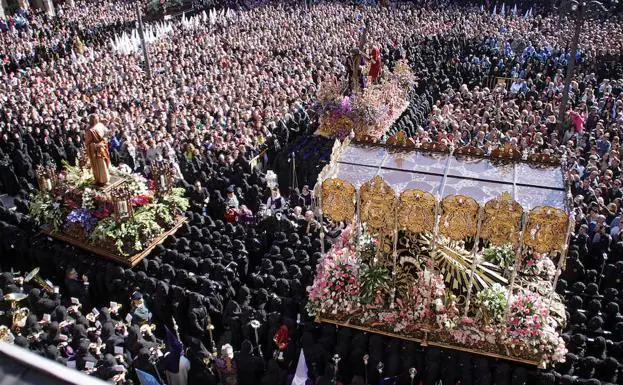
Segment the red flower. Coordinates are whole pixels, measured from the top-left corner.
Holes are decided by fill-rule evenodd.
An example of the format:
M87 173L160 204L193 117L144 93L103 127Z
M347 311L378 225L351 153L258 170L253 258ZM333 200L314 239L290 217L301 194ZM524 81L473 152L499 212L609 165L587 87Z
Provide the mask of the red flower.
M94 216L99 219L102 219L110 216L110 210L106 207L101 207L95 211Z
M77 203L72 199L68 197L65 197L64 200L65 205L72 209L74 209L78 207Z
M150 198L147 196L143 195L139 195L132 198L132 204L135 206L140 206L148 204L150 202Z

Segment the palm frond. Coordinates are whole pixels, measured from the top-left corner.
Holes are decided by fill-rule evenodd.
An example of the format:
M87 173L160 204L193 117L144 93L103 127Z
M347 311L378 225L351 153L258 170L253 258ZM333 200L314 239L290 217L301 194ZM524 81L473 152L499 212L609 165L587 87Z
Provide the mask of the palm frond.
M423 234L421 238L423 246L423 251L433 259L435 266L442 274L447 287L461 294L467 293L470 279L473 260L472 254L457 244L448 240L441 236L437 238L436 247L434 251L432 249L432 236ZM495 283L506 286L508 283L507 279L503 277L502 270L500 267L488 262L483 262L477 265L474 275L473 290L475 292L485 289Z

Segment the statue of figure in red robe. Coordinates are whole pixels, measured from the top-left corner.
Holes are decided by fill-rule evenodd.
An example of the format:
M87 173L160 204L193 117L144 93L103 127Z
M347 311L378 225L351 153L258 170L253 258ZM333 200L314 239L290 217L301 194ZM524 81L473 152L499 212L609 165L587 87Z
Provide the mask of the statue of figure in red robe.
M374 46L371 51L370 58L371 63L368 76L370 77L372 84L376 84L376 82L381 72L381 59L380 50L378 47Z

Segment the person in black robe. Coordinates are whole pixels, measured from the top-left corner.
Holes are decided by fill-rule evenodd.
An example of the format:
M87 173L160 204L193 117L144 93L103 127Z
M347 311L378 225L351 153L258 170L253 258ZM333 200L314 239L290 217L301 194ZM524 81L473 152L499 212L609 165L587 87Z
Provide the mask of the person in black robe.
M4 155L5 156L0 156L0 186L1 190L10 195L15 195L19 192L20 188L19 181L14 168L8 156Z
M238 371L238 385L253 385L257 384L258 379L262 378L264 371L264 362L260 357L253 355L253 344L248 340L244 340L242 343L240 352L236 354L235 359L237 368L241 368Z

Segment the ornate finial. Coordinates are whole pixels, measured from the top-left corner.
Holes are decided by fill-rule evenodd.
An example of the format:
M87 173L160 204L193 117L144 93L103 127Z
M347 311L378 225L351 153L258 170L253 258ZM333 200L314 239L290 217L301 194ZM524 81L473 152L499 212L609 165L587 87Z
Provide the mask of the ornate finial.
M383 362L379 362L377 365L377 371L378 371L380 375L382 375L384 368L384 364Z
M156 192L160 195L165 195L170 193L172 189L173 185L173 174L171 166L166 162L162 161L160 162L156 162L152 167L152 175L154 179L156 186Z

